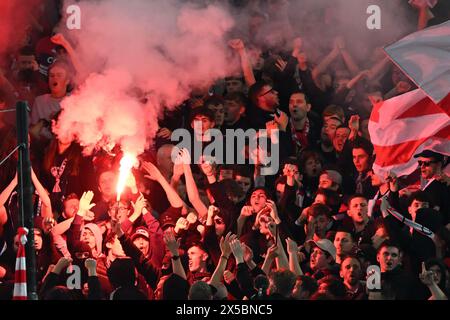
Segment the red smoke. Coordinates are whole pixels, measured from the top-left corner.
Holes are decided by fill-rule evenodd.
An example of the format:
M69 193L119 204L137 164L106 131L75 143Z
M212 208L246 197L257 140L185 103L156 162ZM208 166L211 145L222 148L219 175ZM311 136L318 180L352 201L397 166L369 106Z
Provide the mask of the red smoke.
M28 29L31 25L31 20L30 18L31 14L35 9L40 0L0 0L0 62L3 62L5 55L16 50L20 47L26 44L25 42Z

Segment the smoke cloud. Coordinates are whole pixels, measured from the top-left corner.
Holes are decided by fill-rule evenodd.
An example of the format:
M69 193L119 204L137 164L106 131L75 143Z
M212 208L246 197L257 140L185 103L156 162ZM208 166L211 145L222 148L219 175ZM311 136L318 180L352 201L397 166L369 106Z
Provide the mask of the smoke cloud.
M25 45L27 32L31 24L31 13L35 11L40 0L24 0L20 1L14 0L2 0L0 3L0 58L4 58L5 55L16 50L21 46Z
M376 46L386 45L415 30L418 17L404 0L295 0L289 1L283 0L263 2L262 13L266 18L259 22L251 21L256 9L253 2L242 1L239 9L231 10L223 5L224 1L194 1L171 0L167 1L123 0L93 1L82 0L74 3L81 7L81 30L67 30L63 20L60 29L74 44L83 66L77 82L82 85L68 98L63 101L61 130L75 134L82 145L90 147L111 143L121 144L122 149L135 153L141 153L154 136L158 128L157 119L165 108L172 108L185 100L193 89L206 88L216 80L239 71L239 65L226 43L229 37L241 37L245 42L264 48L272 46L282 50L290 50L293 38L299 36L303 38L307 54L312 63L316 63L328 53L336 36L343 36L348 48L362 69L374 62L369 59ZM368 5L380 5L381 11L381 30L369 30L366 25ZM66 1L65 6L71 5L73 1Z
M139 154L145 150L158 128L157 120L164 108L171 108L183 102L194 88L208 88L214 81L238 70L238 65L233 63L232 52L227 46L226 35L235 23L227 10L217 5L201 6L182 4L178 1L109 0L107 1L81 1L75 3L81 8L81 29L68 31L62 22L60 29L75 45L76 52L82 62L83 68L77 82L82 83L73 94L62 102L62 110L60 132L74 134L80 143L89 150L94 146L101 146L107 143L121 144L123 151ZM65 5L71 5L72 1L66 1Z

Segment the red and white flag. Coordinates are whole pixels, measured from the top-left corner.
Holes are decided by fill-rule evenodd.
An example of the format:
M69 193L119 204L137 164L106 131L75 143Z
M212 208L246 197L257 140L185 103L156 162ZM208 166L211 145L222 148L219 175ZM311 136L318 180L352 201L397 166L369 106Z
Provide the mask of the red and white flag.
M373 168L376 174L383 176L387 172L392 171L398 176L411 174L417 167L417 160L412 157L426 149L450 156L450 94L441 103L435 104L422 90L418 89L384 101L373 108L369 122L369 132L376 156Z
M19 241L15 269L15 276L14 285L13 300L27 300L27 287L26 266L25 245L27 241L28 229L21 227L18 229Z
M395 64L404 71L406 75L432 99L435 103L439 103L447 96L450 91L450 20L446 22L409 35L384 49Z

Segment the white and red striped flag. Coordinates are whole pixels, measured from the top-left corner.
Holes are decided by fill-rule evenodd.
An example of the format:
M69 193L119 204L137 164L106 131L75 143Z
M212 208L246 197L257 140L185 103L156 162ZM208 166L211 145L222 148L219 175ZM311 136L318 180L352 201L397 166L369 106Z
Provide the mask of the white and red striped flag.
M450 94L439 104L435 104L422 90L418 89L382 102L374 107L369 122L369 132L376 156L373 166L375 173L383 176L387 172L391 171L399 176L411 174L417 167L417 160L412 157L426 149L450 156Z
M14 290L13 295L13 300L27 300L27 287L26 266L25 245L27 241L28 229L21 227L18 228L19 241L16 261L15 270Z
M427 28L423 30L409 35L384 49L393 62L401 68L406 75L432 99L435 103L439 103L447 96L450 90L450 20L439 25Z

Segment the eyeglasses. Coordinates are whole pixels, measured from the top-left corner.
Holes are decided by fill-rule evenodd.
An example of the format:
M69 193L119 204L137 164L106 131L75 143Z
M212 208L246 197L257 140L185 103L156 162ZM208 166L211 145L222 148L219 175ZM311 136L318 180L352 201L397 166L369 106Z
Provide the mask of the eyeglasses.
M419 159L418 163L420 168L422 165L423 165L427 167L431 165L432 163L436 163L438 161L420 161Z
M218 218L216 219L214 219L215 224L223 224L224 222L222 219Z
M259 97L262 97L270 93L275 93L276 92L272 87L271 89L260 95Z

